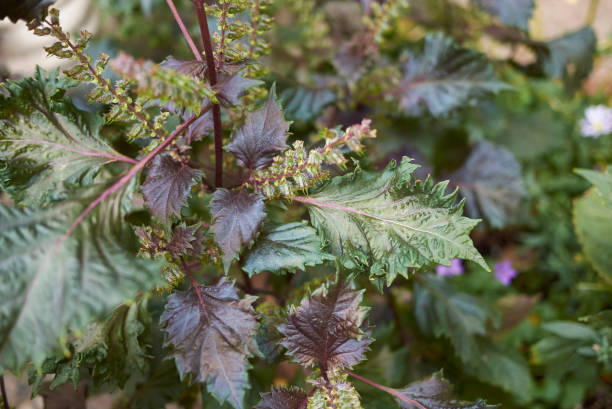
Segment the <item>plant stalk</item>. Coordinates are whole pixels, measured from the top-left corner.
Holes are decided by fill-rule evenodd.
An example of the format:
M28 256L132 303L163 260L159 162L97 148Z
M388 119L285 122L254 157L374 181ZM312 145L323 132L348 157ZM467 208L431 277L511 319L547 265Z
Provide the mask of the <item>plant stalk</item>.
M407 402L418 407L422 409L428 409L417 401L409 398L403 395L396 390L376 383L368 379L353 373L347 369L343 369L344 372L353 377L371 386L386 392L400 400Z
M196 10L203 43L207 68L207 77L212 88L217 84L217 73L214 58L211 38L207 20L207 16L203 2L203 0L193 0ZM214 104L212 110L214 130L215 171L215 187L222 187L223 170L222 127L220 105Z
M10 408L8 401L8 398L5 386L4 380L4 376L0 375L0 390L2 395L3 407L3 408L8 409Z
M587 25L591 25L594 23L599 5L600 0L591 0L589 6L588 12L587 13L587 17L585 22Z
M167 3L179 27L195 57L199 61L203 61L201 54L198 49L188 31L179 14L173 1L174 0L166 0Z

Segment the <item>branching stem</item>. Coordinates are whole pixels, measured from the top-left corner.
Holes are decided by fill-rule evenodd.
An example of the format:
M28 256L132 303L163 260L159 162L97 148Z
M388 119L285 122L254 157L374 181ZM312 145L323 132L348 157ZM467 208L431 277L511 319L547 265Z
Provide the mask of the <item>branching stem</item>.
M207 77L211 86L214 87L217 83L217 73L214 58L211 37L208 25L206 11L202 0L193 0L196 10L200 28L204 49L207 68ZM215 171L215 187L222 186L223 169L222 128L220 105L214 104L212 110L214 130Z
M409 398L403 395L396 390L376 383L368 379L353 373L347 369L343 369L344 372L353 377L371 386L381 390L390 394L398 399L416 406L422 409L428 409L417 401Z

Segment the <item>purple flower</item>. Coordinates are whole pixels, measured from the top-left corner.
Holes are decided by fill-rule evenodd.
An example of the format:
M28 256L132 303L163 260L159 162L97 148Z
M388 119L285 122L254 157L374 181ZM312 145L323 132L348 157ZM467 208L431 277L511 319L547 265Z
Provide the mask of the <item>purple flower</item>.
M581 129L583 137L598 137L607 134L612 133L612 109L602 105L588 107L585 111L585 116L581 123Z
M450 276L459 275L463 274L464 270L461 259L456 258L451 260L450 266L438 265L436 268L436 274L442 276Z
M510 285L511 281L518 275L517 271L513 268L511 263L508 259L504 261L498 262L495 265L495 279L502 284L506 286Z

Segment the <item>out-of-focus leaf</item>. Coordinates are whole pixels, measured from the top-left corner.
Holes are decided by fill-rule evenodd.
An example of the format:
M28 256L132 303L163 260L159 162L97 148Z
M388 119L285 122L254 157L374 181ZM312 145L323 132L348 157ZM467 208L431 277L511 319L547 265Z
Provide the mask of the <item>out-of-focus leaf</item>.
M464 105L475 98L490 92L496 92L509 88L506 84L498 80L493 68L484 56L473 51L457 46L452 39L441 34L428 34L425 39L424 49L422 55L409 55L403 67L403 79L395 92L399 94L401 107L410 115L419 115L421 111L420 104L424 103L434 116L441 116L460 106Z
M502 298L497 301L497 306L502 315L502 322L497 333L502 334L519 324L529 315L534 305L538 302L540 298L538 295L532 296L521 294L517 294L511 295Z
M0 180L9 181L1 186L20 204L30 206L38 206L57 200L65 199L67 195L77 187L91 185L103 165L123 158L99 136L99 129L104 122L104 118L97 114L78 110L64 94L65 90L75 84L60 75L57 70L47 75L38 67L33 78L26 78L2 84L9 94L6 98L0 94Z
M597 341L597 334L593 329L586 325L568 321L557 321L553 322L549 322L544 324L542 327L560 337L568 339L584 341L589 342L593 342Z
M161 284L160 263L136 257L135 238L133 232L123 221L124 208L129 207L131 188L125 188L104 202L81 223L71 236L58 247L57 243L83 209L80 202L63 202L59 205L39 211L0 206L0 295L3 305L0 315L0 371L7 369L18 374L28 360L38 368L45 358L61 351L60 340L65 339L68 329L81 332L92 319L106 316L113 308L142 291L148 291Z
M381 173L371 173L358 170L350 174L334 178L316 193L308 197L294 199L307 204L313 224L330 244L331 252L348 268L356 268L362 265L370 266L370 277L385 277L388 285L399 275L407 277L409 268L418 268L436 263L448 265L453 258L469 259L488 269L487 265L472 244L469 233L478 222L461 216L463 203L455 204L458 191L446 195L447 182L435 184L431 178L424 181L413 180L412 175L417 166L405 157L399 166L393 162Z
M588 76L592 69L596 48L596 38L595 33L591 27L587 26L575 32L570 33L546 43L545 47L536 49L538 59L536 63L545 74L551 77L563 78L566 84L570 86L575 86L580 84Z
M321 88L300 86L285 89L281 94L280 98L283 102L287 118L294 120L308 121L317 117L322 111L324 107L335 101L337 97L334 92L327 88Z
M192 186L200 179L202 175L201 171L191 168L183 162L175 160L169 155L157 155L148 171L147 177L141 189L147 206L152 213L157 217L165 221L173 214L176 214L184 204L190 192Z
M299 269L303 270L306 266L313 266L328 260L333 260L332 256L322 250L323 245L315 229L309 226L304 222L296 222L275 226L266 226L262 234L245 256L245 262L243 268L250 276L264 271L279 272L293 272Z
M534 5L534 0L472 0L472 3L481 8L493 16L498 18L504 24L514 26L524 30L528 30L528 23L533 13Z
M366 315L367 309L360 306L363 291L352 291L346 284L338 283L321 286L309 296L303 299L299 306L290 308L286 323L279 328L284 337L282 344L287 349L287 353L303 366L308 367L317 367L326 372L334 368L351 367L365 358L365 353L368 349L368 345L373 341L362 329Z
M396 399L402 409L422 409L422 407L429 409L479 409L494 408L494 406L487 405L484 401L480 400L473 403L458 401L453 398L452 385L447 380L443 378L441 372L437 372L431 376L419 381L414 382L404 388L397 391L408 400L403 400L396 397ZM414 401L416 401L411 403L408 399Z
M520 210L521 199L526 195L522 180L520 165L509 150L494 145L486 141L481 141L476 145L464 164L461 168L451 175L451 181L459 186L462 194L466 199L466 208L470 216L477 218L483 215L492 227L501 228L515 220Z
M277 101L276 97L275 88L271 88L266 104L261 108L248 114L244 124L237 129L230 144L226 146L227 150L234 154L240 166L253 170L265 167L271 163L274 156L283 150L287 148L286 142L287 134L290 122L285 121L281 107Z
M295 388L272 388L270 392L262 394L262 402L257 405L255 409L305 409L307 404L308 396L303 390Z
M248 386L247 373L249 357L259 353L255 340L257 323L252 305L256 297L247 296L241 300L238 295L233 283L222 277L214 286L199 286L201 301L194 287L187 291L178 291L169 297L167 305L160 321L168 336L168 343L174 347L174 355L181 378L191 373L194 381L205 383L209 391L221 402L229 401L236 409L242 409L245 391Z
M463 360L470 360L479 353L476 335L486 335L486 323L491 313L478 298L462 293L454 291L443 277L428 275L423 275L415 287L414 296L414 310L417 322L423 332L437 337L444 336L451 342L458 356Z
M214 223L213 229L216 241L223 253L223 258L226 271L233 259L239 252L243 245L250 243L255 237L265 216L265 208L263 199L260 195L242 190L236 190L218 189L215 192L210 206Z
M268 362L273 362L282 352L282 347L281 343L284 336L279 332L278 328L287 321L284 314L284 310L276 304L272 304L264 302L257 306L257 311L261 318L260 326L256 337L257 343L261 352Z
M587 258L602 277L612 283L612 240L610 240L610 232L612 232L612 167L601 173L580 169L579 173L596 185L582 197L575 200L573 212L574 222L574 228Z
M0 6L0 21L7 17L14 23L21 19L27 22L35 18L40 20L46 13L48 7L56 1L54 0L3 0Z

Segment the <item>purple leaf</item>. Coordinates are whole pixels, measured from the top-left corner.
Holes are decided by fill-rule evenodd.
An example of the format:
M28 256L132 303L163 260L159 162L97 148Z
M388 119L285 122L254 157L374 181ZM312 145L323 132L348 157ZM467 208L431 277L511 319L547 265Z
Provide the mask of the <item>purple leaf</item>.
M421 409L424 407L428 409L480 409L493 408L493 406L488 405L483 401L478 401L473 403L458 401L453 398L452 390L452 386L447 380L443 378L439 371L431 376L420 381L415 382L402 389L396 390L407 399L405 400L396 397L396 399L402 409Z
M178 212L183 205L192 187L202 175L201 171L192 168L174 159L168 155L159 155L154 159L147 176L146 180L141 189L143 193L147 207L149 208L153 215L163 220L167 220L170 215Z
M3 0L0 6L0 21L7 17L14 23L21 19L27 22L35 18L40 19L42 18L50 4L54 3L56 0Z
M202 80L206 78L207 67L205 61L191 60L183 60L177 59L172 56L168 56L160 65L161 67L174 70L179 73L191 76Z
M178 258L183 255L199 256L204 250L203 244L204 236L204 230L198 225L190 226L181 225L174 228L170 242L167 244L166 249L173 257Z
M218 91L217 95L222 105L227 105L232 106L240 104L240 98L245 92L249 88L262 84L262 81L246 78L239 73L231 75L223 75L218 83L214 88Z
M233 153L237 160L239 165L252 170L264 168L269 165L278 153L287 148L286 142L287 134L290 122L285 121L281 108L276 100L275 88L272 88L267 101L263 107L258 110L248 114L244 124L238 128L233 137L232 142L225 148L229 151Z
M214 194L211 204L211 208L214 224L213 229L216 241L223 253L223 259L225 268L227 271L233 259L241 249L243 245L248 243L254 239L265 216L265 208L262 196L242 190L236 190L218 189Z
M365 358L364 354L368 349L368 345L373 341L362 329L367 309L359 306L362 299L362 291L353 291L346 285L340 283L322 286L302 301L298 307L291 307L286 323L279 328L284 337L282 344L300 365L308 367L319 367L324 373L329 369L340 367L351 367Z
M255 409L306 409L308 401L308 396L303 390L295 388L286 389L288 388L274 388L268 393L262 394L263 401L256 406Z
M164 312L159 322L168 334L168 343L174 347L174 356L181 378L191 373L193 381L205 383L208 390L221 402L229 401L235 408L242 409L244 394L248 386L247 375L248 363L247 358L259 353L254 338L258 325L252 304L256 298L250 296L240 299L233 284L223 277L213 286L198 286L201 297L201 303L195 288L185 291L178 291L170 296Z

